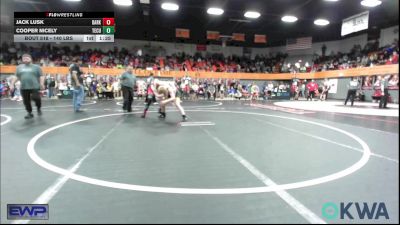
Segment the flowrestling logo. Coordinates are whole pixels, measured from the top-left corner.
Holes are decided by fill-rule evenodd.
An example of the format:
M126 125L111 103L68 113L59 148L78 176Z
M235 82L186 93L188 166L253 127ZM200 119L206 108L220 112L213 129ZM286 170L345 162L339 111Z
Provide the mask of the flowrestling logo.
M328 202L322 205L322 216L329 220L340 219L348 219L353 220L354 218L363 220L364 219L372 220L383 219L389 219L389 215L387 211L385 203L381 202L374 202L371 204L364 202L361 203L357 202L341 202L338 204L332 202Z

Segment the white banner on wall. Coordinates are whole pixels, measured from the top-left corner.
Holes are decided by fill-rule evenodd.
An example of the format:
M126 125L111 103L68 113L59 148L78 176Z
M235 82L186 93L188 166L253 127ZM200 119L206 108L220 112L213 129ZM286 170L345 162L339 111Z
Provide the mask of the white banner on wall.
M209 51L210 50L211 52L215 52L220 53L222 52L222 47L219 45L210 45Z
M345 36L345 35L363 30L368 29L369 15L369 11L368 11L361 13L348 18L344 19L342 23L341 36Z
M338 83L338 79L329 79L330 87L330 88L328 92L329 93L331 93L336 94L337 92Z

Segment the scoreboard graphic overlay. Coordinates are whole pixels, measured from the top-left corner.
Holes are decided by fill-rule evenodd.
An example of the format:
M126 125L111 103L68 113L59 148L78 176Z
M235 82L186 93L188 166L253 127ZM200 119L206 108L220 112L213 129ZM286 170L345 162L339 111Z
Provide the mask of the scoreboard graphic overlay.
M14 42L114 42L115 25L114 12L14 12Z

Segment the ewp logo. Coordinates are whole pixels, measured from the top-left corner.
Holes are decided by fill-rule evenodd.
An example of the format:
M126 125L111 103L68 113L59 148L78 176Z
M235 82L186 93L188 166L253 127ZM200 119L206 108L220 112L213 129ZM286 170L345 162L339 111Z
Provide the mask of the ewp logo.
M330 220L339 218L342 219L348 218L349 219L354 219L353 215L356 215L349 210L354 205L359 219L363 219L367 216L367 219L378 219L382 217L389 219L389 216L385 204L381 202L380 203L374 202L370 207L365 201L361 204L357 202L355 203L351 202L347 203L340 202L340 209L337 204L330 202L323 204L322 211L322 216Z
M49 209L47 204L7 204L7 219L10 220L48 220L49 216Z

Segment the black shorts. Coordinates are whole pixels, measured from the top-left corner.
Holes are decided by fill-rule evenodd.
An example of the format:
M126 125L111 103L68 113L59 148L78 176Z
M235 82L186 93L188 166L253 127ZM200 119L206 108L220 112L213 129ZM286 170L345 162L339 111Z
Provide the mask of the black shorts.
M152 103L157 101L156 100L155 95L151 94L149 94L146 96L146 100L144 101L148 102Z

